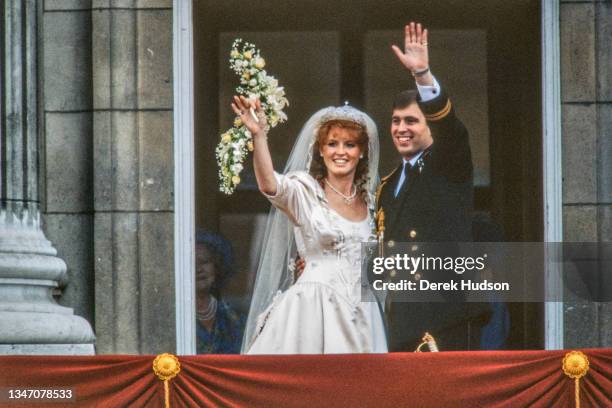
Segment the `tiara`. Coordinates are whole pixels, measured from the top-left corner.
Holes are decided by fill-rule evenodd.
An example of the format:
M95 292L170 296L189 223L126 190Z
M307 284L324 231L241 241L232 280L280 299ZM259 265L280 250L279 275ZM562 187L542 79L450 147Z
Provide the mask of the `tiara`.
M362 112L351 106L346 101L344 106L334 107L327 108L327 111L321 116L320 121L320 125L333 120L345 120L357 123L367 129L367 124L364 116Z

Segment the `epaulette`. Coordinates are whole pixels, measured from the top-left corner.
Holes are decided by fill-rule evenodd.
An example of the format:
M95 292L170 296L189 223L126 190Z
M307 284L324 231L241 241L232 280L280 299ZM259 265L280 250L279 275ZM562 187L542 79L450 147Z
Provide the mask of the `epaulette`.
M381 182L379 186L377 188L375 198L376 208L380 207L379 206L380 198L382 192L382 188L385 183L383 182Z
M452 108L452 105L450 99L447 99L447 101L445 105L440 111L430 114L425 114L426 119L429 121L437 121L442 119L447 116L450 112Z
M381 180L376 192L376 207L378 208L380 196L381 196L383 186L385 185L391 176L393 176L396 171L403 166L397 166L392 172L385 176L381 178Z
M391 176L393 176L393 174L402 166L397 166L392 172L385 176L381 178L381 184L382 184L386 183Z

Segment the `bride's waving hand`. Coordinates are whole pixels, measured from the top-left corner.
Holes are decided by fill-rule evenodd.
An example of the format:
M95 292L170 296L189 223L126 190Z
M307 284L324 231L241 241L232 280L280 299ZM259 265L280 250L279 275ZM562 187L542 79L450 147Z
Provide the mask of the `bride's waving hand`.
M277 188L277 183L274 174L273 164L270 152L267 143L267 133L268 127L265 116L259 100L252 101L242 96L234 96L234 100L232 103L232 109L252 135L254 146L254 153L253 157L255 174L259 190L265 194L270 195L275 195Z

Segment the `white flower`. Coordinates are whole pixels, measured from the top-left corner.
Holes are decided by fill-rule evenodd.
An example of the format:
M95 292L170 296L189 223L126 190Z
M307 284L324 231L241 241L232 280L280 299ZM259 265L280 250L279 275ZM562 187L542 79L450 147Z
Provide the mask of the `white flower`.
M279 123L287 120L287 115L283 112L283 108L288 105L283 88L278 86L278 81L272 76L268 75L264 68L266 64L265 60L260 56L260 52L253 44L245 42L241 39L236 39L233 43L230 53L230 68L239 76L241 85L236 88L236 93L247 97L252 101L259 99L270 127L274 127ZM237 117L231 129L221 135L221 140L215 151L219 168L220 190L227 194L232 194L236 186L240 181L239 173L243 170L243 163L249 151L253 150L252 134Z

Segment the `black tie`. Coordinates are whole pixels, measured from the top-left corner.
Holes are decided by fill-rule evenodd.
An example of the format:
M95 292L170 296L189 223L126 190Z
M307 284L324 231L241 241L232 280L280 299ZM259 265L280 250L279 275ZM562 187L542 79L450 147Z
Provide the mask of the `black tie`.
M396 198L401 196L402 193L405 188L405 187L409 180L409 178L413 172L412 169L410 162L406 162L403 167L404 179L402 185L401 185L397 195Z

